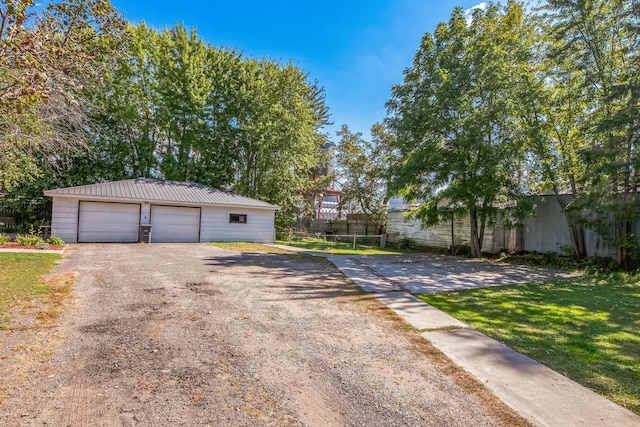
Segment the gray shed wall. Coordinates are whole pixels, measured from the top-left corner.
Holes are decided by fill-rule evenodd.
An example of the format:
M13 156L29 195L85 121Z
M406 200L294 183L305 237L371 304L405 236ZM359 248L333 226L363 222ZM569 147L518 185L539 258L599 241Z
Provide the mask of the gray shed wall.
M423 229L420 220L407 220L404 215L406 211L397 209L388 212L387 221L388 242L395 243L407 238L419 246L442 248L447 249L451 247L452 240L451 233L451 222L445 222L429 228ZM504 250L518 250L518 241L515 229L503 228L502 221L498 220L496 226L487 226L484 233L482 251L490 253L498 253ZM470 241L470 216L454 219L453 224L454 246L468 246Z

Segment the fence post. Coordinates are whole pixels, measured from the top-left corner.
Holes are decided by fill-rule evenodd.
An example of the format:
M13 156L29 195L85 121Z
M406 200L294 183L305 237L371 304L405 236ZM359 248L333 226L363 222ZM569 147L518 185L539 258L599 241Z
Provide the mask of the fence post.
M356 239L357 235L355 233L353 236L353 248L355 251L356 247Z

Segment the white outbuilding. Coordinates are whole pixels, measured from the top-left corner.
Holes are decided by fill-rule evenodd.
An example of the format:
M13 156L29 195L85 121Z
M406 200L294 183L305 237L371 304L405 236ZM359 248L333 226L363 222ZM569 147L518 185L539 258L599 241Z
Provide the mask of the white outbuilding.
M99 242L124 243L145 240L152 242L185 242L238 241L268 243L273 242L275 234L274 222L275 212L279 207L265 202L206 186L198 183L139 178L127 180L48 190L43 194L53 198L51 231L68 243Z

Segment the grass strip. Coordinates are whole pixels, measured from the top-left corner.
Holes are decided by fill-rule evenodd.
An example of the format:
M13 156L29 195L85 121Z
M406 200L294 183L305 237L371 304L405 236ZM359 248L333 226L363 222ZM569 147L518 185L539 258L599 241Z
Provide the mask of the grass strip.
M237 242L210 242L209 245L221 248L222 249L234 251L243 253L254 252L270 253L281 254L291 254L291 252L284 249L273 246L262 244L257 243Z
M41 277L49 272L60 258L60 254L42 253L30 253L9 252L0 254L0 329L7 329L10 319L10 312L13 307L37 295L49 293L49 287L44 284Z
M315 238L310 238L301 240L278 240L277 243L290 246L306 249L312 251L327 253L337 255L390 255L406 253L407 251L392 249L381 249L376 245L357 244L354 250L352 242L343 242L327 240Z
M620 273L593 275L555 281L418 296L419 298L461 320L474 328L605 396L616 403L640 415L640 276Z

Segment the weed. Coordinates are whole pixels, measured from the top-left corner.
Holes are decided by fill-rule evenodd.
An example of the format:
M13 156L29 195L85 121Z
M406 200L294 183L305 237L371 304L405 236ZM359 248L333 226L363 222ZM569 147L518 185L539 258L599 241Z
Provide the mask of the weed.
M15 239L18 244L22 246L34 246L39 243L43 242L41 235L32 228L30 228L27 234L22 235L18 234Z
M54 245L64 245L65 243L63 240L54 233L48 239L47 237L46 243L48 243Z

